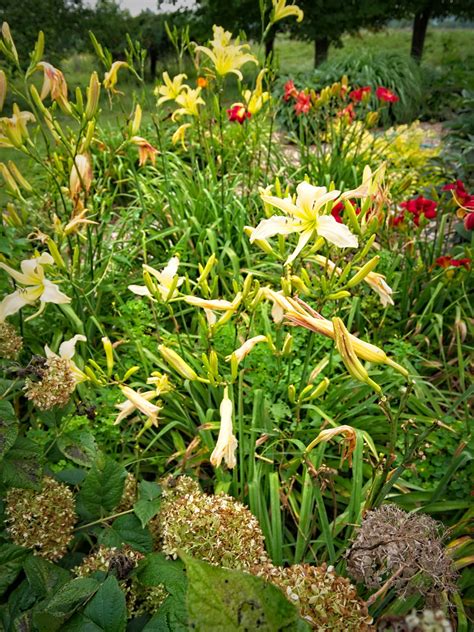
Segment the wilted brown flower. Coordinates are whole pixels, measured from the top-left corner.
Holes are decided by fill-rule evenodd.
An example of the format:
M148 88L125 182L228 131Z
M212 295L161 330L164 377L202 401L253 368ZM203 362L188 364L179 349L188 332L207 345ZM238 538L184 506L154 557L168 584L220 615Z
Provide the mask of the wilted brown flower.
M132 509L137 499L138 483L136 477L132 473L128 472L125 480L123 493L120 502L115 511L118 513Z
M168 595L163 585L151 587L142 586L133 574L138 564L145 556L141 553L126 545L120 548L114 547L109 548L101 545L98 550L85 558L81 565L71 569L77 577L86 577L97 571L107 572L116 576L125 595L128 612L128 616L137 616L148 613L152 614L159 608Z
M63 407L68 403L70 397L76 386L77 381L71 369L70 361L60 357L54 356L47 359L44 368L38 370L39 381L34 381L30 378L26 378L25 385L26 397L30 400L41 410L48 410L56 406Z
M375 510L367 512L347 556L347 571L358 582L364 583L369 589L378 589L391 579L391 585L401 597L416 593L423 595L430 603L437 603L441 592L452 590L456 573L451 561L445 553L440 535L440 525L427 515L406 512L393 505L385 505Z
M43 479L41 492L30 490L15 488L8 490L6 498L7 532L15 544L32 549L34 553L53 561L63 557L72 538L74 525L76 521L75 504L73 494L67 486L46 475Z
M16 360L23 346L23 340L21 336L17 334L16 327L5 321L0 323L0 358L11 360Z
M170 478L162 482L162 505L159 513L150 523L150 528L155 538L155 546L169 556L175 558L182 551L216 566L233 569L250 570L269 561L264 545L264 537L257 520L245 506L229 496L223 494L215 495L208 495L201 492L197 484L189 477L183 476L176 479Z
M355 587L345 578L338 576L331 568L324 565L319 567L308 564L298 564L288 567L278 567L271 565L264 567L257 574L280 588L290 602L295 604L304 619L318 632L367 632L375 630L366 605L358 596Z
M453 628L451 623L447 618L444 612L440 610L435 611L426 609L420 612L414 611L408 615L404 616L387 616L378 621L377 626L377 632L453 632Z

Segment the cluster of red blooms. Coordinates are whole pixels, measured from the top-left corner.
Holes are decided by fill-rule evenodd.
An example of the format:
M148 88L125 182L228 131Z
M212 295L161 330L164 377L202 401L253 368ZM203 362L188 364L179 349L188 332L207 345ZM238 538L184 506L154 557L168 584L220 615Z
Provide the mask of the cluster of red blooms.
M406 219L406 212L411 213L413 221L416 226L419 226L421 216L428 220L436 218L437 213L436 208L436 203L432 200L420 196L400 204L400 207L405 210L394 218L391 225L396 226L401 223Z
M341 213L343 212L345 207L343 202L340 202L333 206L331 210L331 214L337 222L343 224L344 222L342 216L341 218ZM360 213L361 209L357 207L354 207L355 212L357 215ZM352 206L354 206L354 203L352 203Z
M457 182L445 185L442 189L444 191L452 191L456 201L461 207L458 211L458 216L463 219L466 230L474 230L474 195L471 195L466 191L464 183L460 180L455 180Z
M468 270L470 269L471 259L469 258L463 258L459 259L453 258L448 255L444 255L446 256L441 256L437 258L435 262L437 266L444 268L453 267L463 267Z
M311 95L305 90L298 91L293 80L288 80L284 86L284 92L283 99L286 103L290 100L295 100L294 108L297 115L307 114L311 108ZM369 86L364 86L353 90L348 94L352 102L339 112L337 116L347 116L352 122L356 116L354 108L354 103L359 103L364 100L365 95L370 95L372 88ZM396 94L387 88L380 86L375 91L376 97L381 101L392 103L398 102L399 98ZM341 97L345 96L344 86L341 91Z
M247 111L245 105L241 103L235 103L230 108L226 110L228 119L231 122L237 122L242 125L245 120L251 117L251 113Z

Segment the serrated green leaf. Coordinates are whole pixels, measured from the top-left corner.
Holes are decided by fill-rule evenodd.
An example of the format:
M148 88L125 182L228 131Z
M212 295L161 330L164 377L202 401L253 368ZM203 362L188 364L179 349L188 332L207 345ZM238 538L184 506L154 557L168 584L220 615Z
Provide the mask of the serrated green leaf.
M109 575L93 598L87 605L84 610L83 615L95 624L98 628L104 632L122 632L126 629L127 611L125 597L115 577Z
M25 558L29 555L29 551L22 547L12 544L2 544L0 547L0 596L4 594L17 577L22 569Z
M188 577L187 605L190 624L196 632L239 632L245 629L272 632L276 631L297 632L309 631L310 627L300 617L294 605L289 602L278 588L257 577L237 571L214 567L206 563L183 555Z
M13 445L5 455L0 467L1 478L6 485L21 488L40 490L42 471L39 458L40 454L40 448L32 441L22 437L18 437Z
M25 561L23 567L32 592L38 599L43 599L49 595L57 592L59 588L71 579L71 574L66 570L38 556L30 555Z
M150 587L163 584L168 592L172 594L179 592L186 592L187 585L187 581L184 564L181 560L169 560L161 553L150 553L140 564L137 570L137 578L142 585Z
M2 460L7 451L14 445L18 432L18 422L13 407L10 402L2 400L0 403L0 460Z
M160 505L161 488L158 484L146 481L142 481L139 485L139 499L134 505L133 509L135 514L139 519L143 528L158 513Z
M142 527L139 519L134 514L128 514L118 518L108 527L101 532L99 538L99 543L109 547L119 547L126 543L136 550L145 553L151 552L153 548L153 541L150 533L148 529Z
M105 516L111 512L120 501L123 493L126 472L125 468L114 461L110 457L99 456L91 469L85 478L77 498L77 504L78 512L86 519L91 519Z
M57 444L58 448L64 456L79 465L86 467L91 467L97 458L99 451L95 438L89 431L82 429L78 429L64 434L58 439Z
M61 587L52 597L45 606L44 611L54 615L66 615L71 613L98 591L100 584L95 578L83 578L79 577L72 580Z

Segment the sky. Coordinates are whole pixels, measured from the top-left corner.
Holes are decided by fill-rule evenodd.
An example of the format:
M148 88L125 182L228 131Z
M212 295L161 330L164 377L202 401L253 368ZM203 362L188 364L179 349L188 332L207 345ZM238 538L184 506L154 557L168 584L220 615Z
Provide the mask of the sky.
M149 9L157 13L157 0L119 0L120 6L124 9L128 9L132 15L137 15L143 10ZM194 0L178 0L176 6L171 2L162 4L162 12L171 11L177 8L190 8L194 5ZM89 4L94 4L94 0L89 0Z

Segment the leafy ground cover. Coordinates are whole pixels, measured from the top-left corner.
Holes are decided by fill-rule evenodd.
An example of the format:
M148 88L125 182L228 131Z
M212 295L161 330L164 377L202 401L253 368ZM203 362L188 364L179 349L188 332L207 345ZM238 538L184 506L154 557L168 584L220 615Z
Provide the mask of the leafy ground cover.
M363 84L344 74L319 85L302 75L280 80L276 66L259 62L258 52L217 25L207 46L176 39L179 56L151 90L143 78L143 51L131 41L119 62L94 39L94 67L50 65L41 33L25 72L8 26L2 26L0 93L4 106L0 127L3 214L0 259L0 388L0 619L5 630L401 630L469 630L473 608L470 400L472 396L472 249L473 211L470 122L463 111L442 141L415 122L398 125L395 113L403 99L396 86L381 84L376 73ZM271 20L300 18L296 6L284 17L275 10Z

